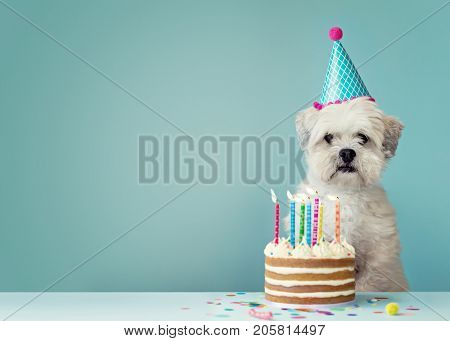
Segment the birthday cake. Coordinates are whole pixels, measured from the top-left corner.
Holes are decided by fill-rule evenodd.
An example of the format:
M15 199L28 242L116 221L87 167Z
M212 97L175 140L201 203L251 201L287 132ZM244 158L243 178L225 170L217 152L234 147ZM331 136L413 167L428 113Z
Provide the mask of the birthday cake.
M273 302L288 304L333 304L351 301L355 299L355 250L351 245L341 238L341 222L340 201L337 196L334 200L334 220L335 228L334 241L330 243L325 239L324 230L324 219L325 201L315 192L314 198L301 194L295 197L287 190L287 195L290 202L290 239L280 238L280 206L276 194L271 190L272 200L275 204L275 215L274 238L265 248L265 291L266 299ZM298 240L296 230L296 218L298 218ZM298 213L296 209L298 200L300 202Z
M265 257L265 291L266 299L273 302L289 304L332 304L352 301L355 297L355 274L354 270L355 258L355 252L353 247L345 241L340 242L334 241L330 243L323 239L311 247L304 242L292 247L288 240L281 238L277 244L273 241L268 243L264 251Z

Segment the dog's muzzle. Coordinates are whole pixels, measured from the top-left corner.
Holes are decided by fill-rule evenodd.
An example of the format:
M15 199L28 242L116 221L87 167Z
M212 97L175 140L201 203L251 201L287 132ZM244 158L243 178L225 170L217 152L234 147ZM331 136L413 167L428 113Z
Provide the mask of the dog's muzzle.
M337 169L337 171L345 173L351 173L356 172L356 168L350 165L342 165L344 166L339 166Z

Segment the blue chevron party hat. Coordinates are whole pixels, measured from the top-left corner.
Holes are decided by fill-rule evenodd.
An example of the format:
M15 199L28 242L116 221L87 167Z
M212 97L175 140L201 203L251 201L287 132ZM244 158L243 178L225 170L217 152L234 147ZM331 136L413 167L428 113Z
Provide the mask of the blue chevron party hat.
M315 102L314 105L319 110L330 104L337 104L359 97L367 97L371 100L373 100L368 91L357 70L345 49L340 41L343 35L342 30L338 27L334 27L330 29L329 34L330 39L334 41L322 91L320 102Z

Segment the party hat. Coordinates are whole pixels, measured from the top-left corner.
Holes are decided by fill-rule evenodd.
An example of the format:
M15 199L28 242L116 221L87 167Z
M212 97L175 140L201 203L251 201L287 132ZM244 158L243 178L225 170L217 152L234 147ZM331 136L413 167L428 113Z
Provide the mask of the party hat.
M370 100L373 100L368 91L357 70L345 49L340 41L343 35L342 29L338 27L332 27L329 32L329 36L332 41L334 41L322 91L320 102L314 102L314 107L319 110L330 104L338 104L359 97L369 97Z

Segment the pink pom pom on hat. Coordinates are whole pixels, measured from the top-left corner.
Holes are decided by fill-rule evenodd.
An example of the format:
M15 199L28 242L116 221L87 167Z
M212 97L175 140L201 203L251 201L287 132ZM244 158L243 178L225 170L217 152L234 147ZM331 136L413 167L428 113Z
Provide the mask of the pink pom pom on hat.
M329 36L332 41L337 41L343 38L343 32L341 28L339 27L332 27L329 31Z

